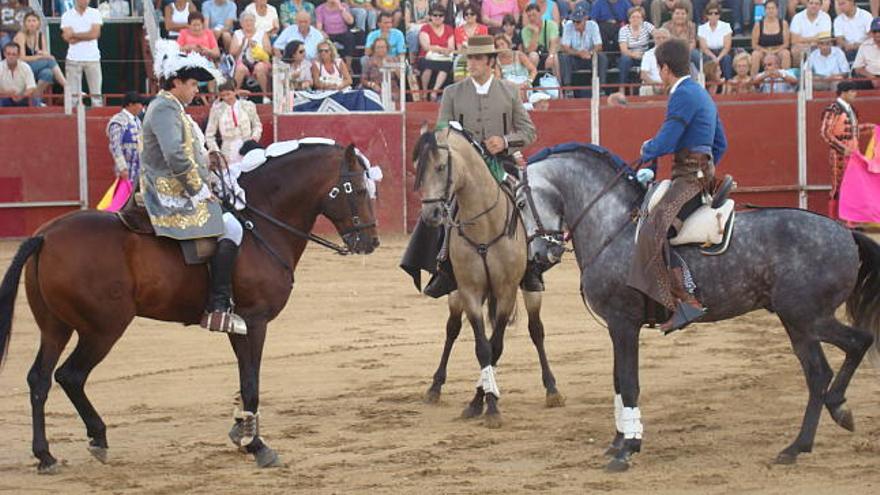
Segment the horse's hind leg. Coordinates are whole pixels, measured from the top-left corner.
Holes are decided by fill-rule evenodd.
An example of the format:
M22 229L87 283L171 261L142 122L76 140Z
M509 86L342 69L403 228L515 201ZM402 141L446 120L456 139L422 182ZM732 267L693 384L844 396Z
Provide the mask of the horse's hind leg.
M831 317L816 323L819 339L833 345L845 352L845 358L825 396L825 405L835 422L849 431L854 431L854 421L852 413L846 405L846 390L855 371L873 342L873 336L868 332L848 326Z
M795 464L798 454L811 452L827 389L832 378L832 371L821 348L819 340L813 332L805 332L800 328L796 329L790 324L783 321L791 339L794 350L803 368L808 387L809 396L801 429L797 438L777 456L776 462L780 464Z
M445 383L447 376L447 367L453 345L458 337L462 326L462 309L458 292L455 291L448 295L449 314L446 325L446 338L440 362L438 367L433 377L432 383L425 395L425 402L431 404L439 402L442 387Z
M555 377L551 371L544 347L544 327L540 315L542 296L542 292L532 292L522 291L523 296L528 316L528 327L531 339L537 351L542 372L542 378L543 384L546 390L546 397L545 402L547 407L560 407L565 405L565 397L557 390Z
M103 359L121 335L129 322L125 322L114 329L105 326L99 330L93 328L86 331L78 328L79 340L76 347L66 361L55 373L55 378L64 390L76 409L85 424L87 435L90 440L88 449L96 459L103 463L107 462L107 451L106 426L83 390L90 373Z

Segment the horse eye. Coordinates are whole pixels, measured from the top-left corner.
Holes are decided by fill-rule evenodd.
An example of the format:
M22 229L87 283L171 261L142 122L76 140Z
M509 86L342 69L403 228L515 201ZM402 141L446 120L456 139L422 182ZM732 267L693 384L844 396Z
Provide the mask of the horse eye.
M525 201L519 201L517 204L517 208L521 210L525 208L526 204L525 205Z

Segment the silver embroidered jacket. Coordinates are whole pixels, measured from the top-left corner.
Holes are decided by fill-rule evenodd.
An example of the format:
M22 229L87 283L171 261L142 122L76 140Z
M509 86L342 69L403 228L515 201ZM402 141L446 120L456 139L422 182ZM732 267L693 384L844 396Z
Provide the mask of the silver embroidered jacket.
M141 155L141 189L147 211L157 235L180 239L191 239L218 236L223 233L222 211L220 205L213 197L209 187L209 174L204 157L194 137L193 123L186 115L182 104L170 93L163 91L150 103L143 122L143 149Z

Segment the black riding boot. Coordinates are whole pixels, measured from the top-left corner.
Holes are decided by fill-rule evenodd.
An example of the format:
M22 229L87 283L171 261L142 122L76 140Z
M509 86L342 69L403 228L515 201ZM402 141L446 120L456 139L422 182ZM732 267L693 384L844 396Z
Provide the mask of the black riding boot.
M214 331L246 335L247 331L246 324L241 317L233 313L232 296L232 279L235 263L238 253L238 246L230 240L222 239L217 244L216 252L210 261L210 291L205 312L201 322L202 327Z
M424 294L434 298L438 298L457 290L457 283L452 272L452 264L447 260L442 262L424 289Z
M527 264L526 271L521 281L520 286L522 290L529 292L543 292L545 289L542 273L543 271L534 260L529 260Z
M688 288L684 278L684 270L679 267L671 268L669 275L672 295L676 298L676 306L671 318L661 325L660 329L664 334L668 334L676 330L684 328L691 323L700 320L708 310L702 304Z

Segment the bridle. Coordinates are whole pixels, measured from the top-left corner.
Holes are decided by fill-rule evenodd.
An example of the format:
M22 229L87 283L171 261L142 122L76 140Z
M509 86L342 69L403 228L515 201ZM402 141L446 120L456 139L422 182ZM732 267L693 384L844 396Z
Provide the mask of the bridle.
M548 244L557 246L567 251L571 251L571 249L566 247L564 236L563 221L560 216L558 227L555 229L547 229L540 216L532 193L532 189L528 181L528 167L524 167L522 174L522 181L517 186L514 192L517 194L522 190L538 229L532 234L527 236L527 245L537 238L544 240Z

